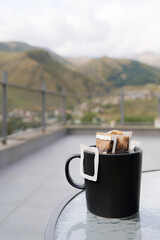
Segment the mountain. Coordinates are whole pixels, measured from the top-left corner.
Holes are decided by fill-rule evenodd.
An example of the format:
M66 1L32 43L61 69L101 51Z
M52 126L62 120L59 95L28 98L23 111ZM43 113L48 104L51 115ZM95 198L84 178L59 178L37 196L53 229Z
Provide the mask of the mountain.
M143 85L149 83L153 83L160 84L160 70L157 69L152 67L145 64L140 63L136 61L129 60L123 59L115 59L106 57L102 57L102 58L93 59L88 62L80 67L79 66L79 71L83 74L93 79L98 82L98 84L107 90L107 88L109 88L113 86L119 87L129 85Z
M91 60L93 58L85 57L75 57L71 58L71 57L66 59L72 64L77 67L79 67L85 64Z
M67 61L67 59L62 57L48 48L45 48L46 51L57 61L62 64L64 64L70 66L71 65L70 62Z
M138 54L133 57L134 59L138 61L149 65L155 67L160 68L160 55L156 54L152 52L144 52L139 54Z
M36 49L38 49L38 47L35 47L23 42L20 42L13 41L9 42L0 42L0 51L9 52L19 52L31 50Z
M89 78L76 71L72 70L68 68L64 65L54 59L46 50L42 49L38 49L24 52L0 52L0 75L4 70L8 71L8 81L13 83L40 88L43 82L47 83L46 84L46 88L53 91L57 91L62 92L62 89L65 88L67 92L84 92L84 93L92 91L102 91L98 85L95 80Z
M48 48L44 48L36 46L33 46L23 42L11 41L9 42L0 42L0 51L9 52L22 52L26 51L42 49L45 50L50 53L51 56L57 61L63 64L65 64L69 66L70 64L67 60L59 55Z
M60 56L49 49L45 49L29 45L30 44L19 42L0 42L0 73L5 70L7 70L9 74L9 81L13 83L41 88L41 83L45 82L48 89L61 92L64 87L69 92L102 92L100 93L111 91L112 88L130 85L142 85L150 83L160 84L160 70L142 63L136 61L123 59L115 59L107 57L97 58L92 59L88 58L69 58L70 62L66 59Z

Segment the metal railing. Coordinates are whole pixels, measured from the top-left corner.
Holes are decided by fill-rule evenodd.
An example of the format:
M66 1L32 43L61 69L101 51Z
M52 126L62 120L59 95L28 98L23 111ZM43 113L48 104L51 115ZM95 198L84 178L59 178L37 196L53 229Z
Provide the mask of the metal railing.
M3 144L6 144L7 138L13 135L21 133L30 129L40 129L43 131L45 131L47 125L55 125L70 124L67 118L69 114L73 116L77 111L79 115L82 112L79 110L71 111L71 109L69 113L69 103L71 102L75 107L77 103L75 100L76 98L79 103L84 103L89 100L87 99L100 97L105 99L109 97L109 93L67 93L64 88L62 92L58 92L50 91L46 90L45 84L42 84L41 89L10 83L7 81L8 75L5 70L2 75L2 81L0 81L0 97L3 101L0 101L0 139ZM117 103L118 106L115 111L119 113L119 120L118 120L121 125L128 125L126 117L127 112L125 108L125 93L122 87L120 94L115 94L115 96L118 96ZM158 117L160 118L160 94L153 94L156 100L155 106L157 106L156 112ZM99 122L93 122L93 121L88 124L97 124ZM84 121L83 120L82 124L87 124L89 123ZM78 124L75 119L74 124ZM149 122L148 125L154 124ZM142 120L139 124L143 124ZM88 109L92 112L93 109ZM74 98L74 104L72 103ZM134 121L132 124L135 125ZM113 97L113 93L111 96Z
M11 135L17 131L20 127L21 130L29 128L42 129L42 131L45 131L46 126L52 124L52 123L57 124L64 124L66 120L66 95L65 90L61 93L46 90L44 83L41 89L9 83L7 80L8 74L5 70L2 75L2 80L0 83L1 86L0 91L1 98L0 105L0 138L3 144L6 144L8 135ZM55 106L54 111L56 108L56 105L60 113L57 118L51 116L49 108L51 108L51 104L47 106L47 103L52 101L52 109L55 101ZM54 98L61 98L63 103L60 107L60 101ZM21 107L21 102L24 102L25 106ZM16 103L16 98L18 99L19 103ZM46 112L49 116L51 117L46 117ZM23 114L23 117L19 116ZM17 127L17 122L19 127ZM26 115L24 118L24 114Z

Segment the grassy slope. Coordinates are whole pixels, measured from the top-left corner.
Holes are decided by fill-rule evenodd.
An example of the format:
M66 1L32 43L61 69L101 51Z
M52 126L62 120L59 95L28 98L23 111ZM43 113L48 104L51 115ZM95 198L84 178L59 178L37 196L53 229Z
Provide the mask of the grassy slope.
M154 83L159 84L160 82L160 70L154 68L144 64L135 61L127 60L124 59L120 60L105 57L97 59L94 59L90 61L81 67L80 66L80 71L88 76L93 78L98 81L101 86L110 87L110 86L114 86L118 87L130 85L142 85L150 83Z
M2 71L7 70L8 72L8 82L29 86L39 88L41 88L42 83L45 82L46 84L46 89L53 91L60 92L65 88L67 92L73 92L78 93L82 92L85 93L88 91L101 91L100 87L95 82L95 81L84 76L76 71L67 68L67 67L53 59L47 51L43 50L32 50L32 51L12 53L8 52L0 52L0 74L2 77ZM16 109L20 109L41 111L41 95L37 93L15 88L8 88L8 107L9 111ZM46 108L51 109L55 109L62 105L62 99L58 97L50 96L47 95L46 100ZM68 103L73 105L80 101L78 97L73 98L68 98Z
M153 99L142 99L130 100L126 100L124 105L125 111L125 121L128 122L153 122L154 120L157 116L157 99L155 98L151 98ZM102 110L98 113L95 113L95 117L100 118L98 117L103 118L105 123L108 122L108 123L113 120L117 121L115 122L119 122L121 121L120 116L120 102L116 104L107 104L103 106L103 110L101 109ZM90 100L88 102L89 109L93 109L97 107L99 107L99 103L96 103ZM104 99L101 99L101 101L102 103Z
M71 70L67 68L63 65L53 59L47 51L43 50L34 50L32 51L16 53L12 53L0 52L0 72L2 73L3 70L7 70L9 74L9 81L15 83L35 87L41 87L42 82L45 82L48 89L61 92L64 87L68 92L86 92L93 89L94 83L96 90L96 85L94 81L84 76L76 71Z
M86 74L89 77L85 77L76 71L69 69L55 60L54 58L49 55L47 51L40 49L42 50L34 50L26 52L0 52L0 75L4 69L9 72L9 82L36 87L41 87L42 82L45 80L48 89L61 92L63 87L69 92L103 91L104 87L107 90L112 88L114 85L118 86L125 85L126 90L129 88L133 89L138 87L134 86L140 84L140 88L142 88L144 84L152 82L153 83L159 83L160 75L159 71L149 66L128 60L117 60L104 57L105 58L91 60L81 68L81 72ZM125 105L126 121L130 120L131 115L132 117L131 121L148 121L153 120L157 113L155 101L138 100L134 102L127 101ZM8 102L8 106L10 110L15 108L32 109L41 112L41 97L39 94L26 92L21 90L9 89L10 92ZM113 106L106 106L105 112L99 115L104 115L106 119L110 120L114 119L119 120L119 105L115 105ZM56 97L49 97L47 100L48 107L55 109L61 102ZM148 84L148 89L153 88L154 91L156 85ZM139 119L143 115L145 119ZM133 84L133 87L128 85Z
M68 61L64 58L57 54L51 50L50 49L46 49L39 47L30 45L24 42L8 41L10 42L0 42L0 51L9 52L22 52L34 50L40 49L42 50L46 50L53 58L55 60L62 64L64 64L70 67L71 65L69 61Z

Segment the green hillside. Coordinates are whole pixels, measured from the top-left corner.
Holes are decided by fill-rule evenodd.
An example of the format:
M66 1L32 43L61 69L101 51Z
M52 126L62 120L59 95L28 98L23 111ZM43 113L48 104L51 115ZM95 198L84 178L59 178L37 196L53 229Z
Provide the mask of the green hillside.
M9 75L9 82L15 83L28 86L36 87L40 87L44 81L46 84L46 88L50 90L57 91L61 92L64 87L68 92L84 92L100 90L100 89L94 80L84 76L76 71L71 70L66 67L62 64L55 60L53 58L47 51L41 49L35 50L24 52L13 53L5 52L0 52L0 72L2 75L2 71L7 70Z
M114 59L106 57L102 57L104 58L93 59L88 62L79 68L81 72L82 73L94 79L98 82L100 86L107 88L113 86L118 87L130 85L142 85L150 83L153 83L160 84L160 70L144 64L135 61L123 59L117 60L119 59Z
M18 84L36 87L41 87L42 82L45 82L48 89L61 92L64 87L69 92L99 92L110 91L116 87L127 86L133 86L149 84L149 83L156 84L160 84L160 70L144 64L135 61L123 59L115 59L106 57L91 59L78 59L85 64L80 64L79 67L74 64L75 59L72 59L72 65L64 58L55 53L50 50L32 46L26 43L18 42L0 42L0 74L3 70L7 70L9 74L9 81Z
M57 54L51 50L47 48L45 49L41 47L33 46L23 42L11 41L9 42L0 42L0 53L1 51L8 52L23 52L27 51L40 49L42 50L46 50L54 59L55 60L63 64L65 64L69 66L70 65L71 65L66 59Z
M39 47L35 47L23 42L20 42L12 41L10 42L0 42L0 51L11 52L17 52L26 51L36 49Z
M89 91L101 91L99 92L110 91L115 87L128 86L132 86L143 85L151 83L156 84L160 84L160 70L142 63L125 59L115 59L106 57L90 59L86 58L74 58L69 61L49 49L45 49L27 44L27 43L12 41L14 42L0 42L0 71L7 70L9 71L10 81L27 85L39 87L44 80L44 78L49 89L61 91L63 87L70 91L80 91L84 92Z
M139 95L144 89L153 92L159 92L157 87L160 83L160 70L144 64L135 61L123 59L115 59L106 57L91 59L78 59L76 65L73 58L71 65L68 61L50 50L31 46L25 43L10 42L8 43L0 43L0 76L4 70L8 71L8 82L37 88L41 88L43 82L46 84L46 89L53 91L62 93L64 88L69 93L92 93L99 92L101 96L94 98L78 97L77 95L73 97L67 97L67 119L71 121L77 120L88 121L92 122L92 120L104 123L108 123L113 120L120 122L120 101L119 99L114 102L114 96L119 95L120 87L123 86L125 91L139 90ZM40 123L42 107L41 104L42 98L41 93L10 87L8 89L7 107L9 119L10 133L15 129L39 127ZM157 114L157 103L155 98L150 99L150 96L143 99L129 99L125 100L125 121L132 122L153 122ZM54 118L61 122L62 116L62 99L54 95L46 94L46 111L49 119ZM25 116L22 111L32 111L32 122L25 122ZM2 92L0 87L0 97L2 97ZM24 126L16 126L18 120L18 124ZM0 110L2 109L0 101Z

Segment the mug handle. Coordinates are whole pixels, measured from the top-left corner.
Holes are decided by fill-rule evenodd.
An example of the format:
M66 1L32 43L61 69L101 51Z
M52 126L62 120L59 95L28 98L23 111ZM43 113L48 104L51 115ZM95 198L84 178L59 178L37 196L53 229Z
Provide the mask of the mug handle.
M69 170L69 165L72 159L77 158L81 158L81 155L80 154L76 154L67 159L65 166L65 173L67 181L74 187L80 189L85 189L85 184L78 184L75 182L74 181L71 176Z

